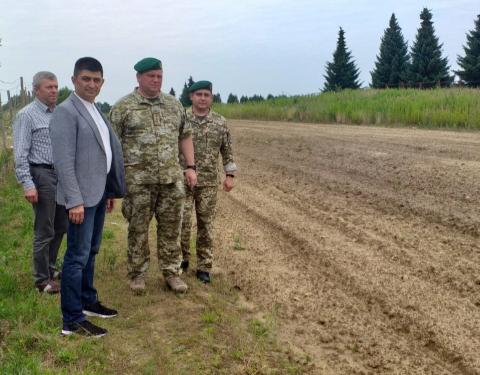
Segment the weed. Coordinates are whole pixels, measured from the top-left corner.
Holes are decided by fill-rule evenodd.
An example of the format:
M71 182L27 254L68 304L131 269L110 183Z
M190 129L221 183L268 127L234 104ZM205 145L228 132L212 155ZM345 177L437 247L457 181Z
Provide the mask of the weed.
M233 243L233 249L239 251L245 250L245 248L242 244L242 242L240 237L238 234L234 236Z

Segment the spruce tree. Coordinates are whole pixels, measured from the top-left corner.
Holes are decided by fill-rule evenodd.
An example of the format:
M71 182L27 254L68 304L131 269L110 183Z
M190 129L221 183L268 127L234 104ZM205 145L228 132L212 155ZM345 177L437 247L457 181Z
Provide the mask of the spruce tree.
M432 19L432 13L425 7L420 14L421 24L417 32L416 39L412 47L411 54L412 61L410 71L410 85L414 87L427 88L437 86L450 86L454 77L449 75L449 69L447 57L442 57L442 44L439 44L439 40L435 35Z
M222 103L222 102L221 98L220 93L216 93L218 94L214 94L212 100L213 98L213 103Z
M230 93L227 100L227 104L235 104L239 103L238 97L235 95L231 93Z
M471 31L467 36L467 45L463 47L465 54L463 57L459 56L457 62L461 69L455 72L460 78L463 83L470 87L480 87L480 13L475 22L475 29Z
M372 82L371 86L375 88L400 87L408 81L408 74L409 62L408 47L394 13L393 13L390 19L389 26L385 31L381 40L380 51L376 61L374 70L371 72Z
M172 86L169 92L169 94L173 96L174 98L176 95L175 91L173 87Z
M326 64L326 75L324 76L326 80L324 87L324 91L334 91L348 88L355 89L360 88L360 83L358 82L359 70L355 65L355 63L351 56L351 55L346 46L344 30L340 27L336 50L333 55L333 61Z
M188 107L192 104L190 99L188 89L195 83L191 75L188 80L188 83L185 83L183 88L182 93L179 99L182 104L184 107Z

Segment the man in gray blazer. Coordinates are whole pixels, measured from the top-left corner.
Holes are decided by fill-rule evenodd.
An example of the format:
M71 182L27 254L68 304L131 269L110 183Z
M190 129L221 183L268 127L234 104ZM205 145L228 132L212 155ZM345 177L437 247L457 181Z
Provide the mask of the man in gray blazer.
M105 215L113 209L115 198L123 197L126 191L122 151L120 144L109 123L95 104L95 100L103 84L103 68L99 61L90 57L83 57L76 62L72 79L75 90L54 112L50 124L54 166L58 176L57 202L65 206L68 212L69 224L67 235L67 247L63 265L61 291L61 306L63 318L62 335L79 334L91 336L103 336L108 331L87 321L85 315L106 318L117 316L117 311L104 306L98 301L97 292L93 285L94 277L95 257L99 251Z

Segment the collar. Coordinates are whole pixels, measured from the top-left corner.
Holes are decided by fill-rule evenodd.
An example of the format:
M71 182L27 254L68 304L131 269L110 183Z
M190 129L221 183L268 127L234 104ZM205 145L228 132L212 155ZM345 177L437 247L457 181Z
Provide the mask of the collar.
M34 101L35 105L44 113L50 113L54 111L50 109L47 105L42 102L37 98L35 98Z
M165 102L161 92L160 92L158 97L153 99L148 99L142 96L139 92L138 87L135 87L133 94L136 99L138 103L150 105L158 104L164 104Z
M189 107L186 111L187 114L190 119L195 122L201 124L199 123L203 123L207 122L208 123L213 121L212 116L212 110L210 109L207 115L203 117L200 117L196 115L193 111L192 107Z
M87 101L82 98L77 94L75 93L77 92L74 92L75 96L87 107L85 108L91 107L93 105L95 107L94 103L92 103L88 101Z

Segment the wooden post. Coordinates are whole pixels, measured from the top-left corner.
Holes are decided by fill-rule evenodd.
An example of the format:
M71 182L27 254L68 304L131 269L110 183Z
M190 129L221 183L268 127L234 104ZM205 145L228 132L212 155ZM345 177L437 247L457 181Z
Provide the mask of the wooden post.
M10 122L12 121L13 113L13 105L11 95L9 90L7 90L7 95L9 110L9 118Z
M3 120L3 113L2 108L1 93L0 96L0 127L2 138L2 142L3 148L5 152L7 151L6 136L6 128L5 130L6 125Z
M23 108L26 104L26 91L24 86L23 77L20 77L21 93L20 91L21 101L21 105Z

